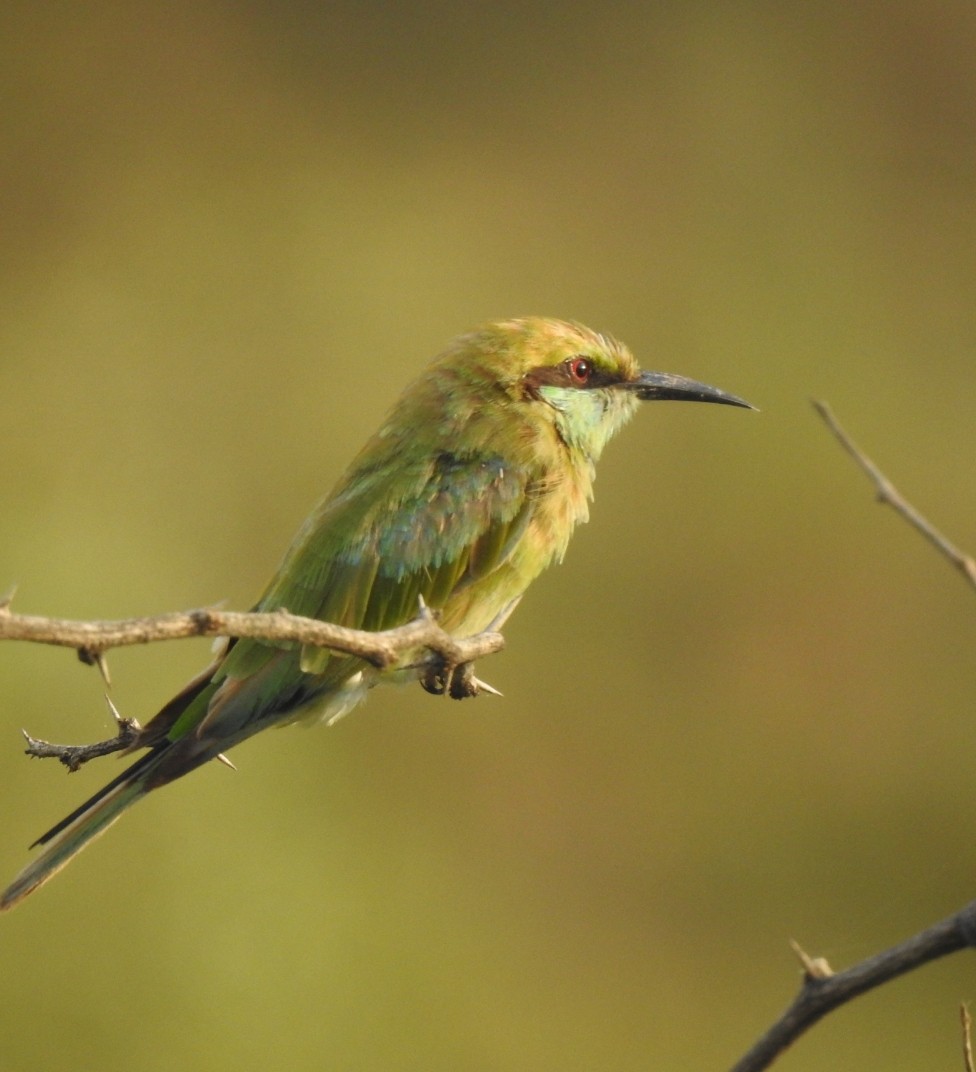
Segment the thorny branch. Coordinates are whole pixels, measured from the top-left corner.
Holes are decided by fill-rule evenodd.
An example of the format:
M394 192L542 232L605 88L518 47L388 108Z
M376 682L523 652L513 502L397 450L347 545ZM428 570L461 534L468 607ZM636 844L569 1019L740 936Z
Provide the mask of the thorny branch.
M356 630L278 610L271 612L234 612L208 608L114 621L80 621L16 614L10 608L13 592L0 599L0 640L21 640L74 648L84 663L98 666L108 683L104 652L117 647L198 636L256 638L275 642L286 641L323 647L360 658L379 669L390 668L411 652L427 651L417 664L421 683L427 691L457 699L498 691L474 676L473 663L478 658L500 651L505 643L499 630L514 609L514 601L484 631L470 638L456 639L442 629L429 609L422 605L417 618L399 627L378 632ZM127 748L138 742L139 723L122 717L111 704L118 729L117 737L88 745L58 745L35 738L23 731L28 744L27 754L39 758L57 758L72 771L91 759Z
M390 667L410 648L426 648L441 655L448 664L458 665L500 650L505 645L495 623L480 635L460 641L445 633L428 610L422 610L415 620L394 629L378 632L361 631L292 614L283 609L270 612L235 612L208 608L112 621L81 621L16 614L10 610L10 595L0 601L0 640L21 640L75 648L86 662L94 662L101 653L113 648L188 637L247 637L275 641L290 641L324 647L363 659L380 669Z
M730 1072L758 1072L769 1067L778 1056L806 1030L834 1009L856 997L905 973L948 954L976 945L976 900L954 915L932 926L902 943L841 972L834 973L823 958L811 959L794 944L794 949L803 967L803 982L799 993L787 1010L733 1068Z
M56 758L72 772L78 770L82 765L90 760L119 751L123 751L136 746L142 728L138 720L121 716L113 703L108 699L108 704L114 718L117 729L116 736L107 740L84 745L59 745L32 736L25 730L21 730L27 743L25 754L34 758Z
M805 1031L832 1010L863 993L945 955L967 948L976 948L976 904L975 900L952 916L928 928L902 943L841 972L834 972L823 958L810 958L794 943L793 947L803 967L803 983L799 993L784 1013L733 1068L731 1072L758 1072L769 1067L783 1051ZM976 585L976 560L959 550L904 498L883 473L856 445L840 425L826 403L815 401L813 405L832 433L874 484L879 501L890 506L930 541L972 584ZM968 1014L963 1014L967 1068L971 1068L972 1058L969 1049Z

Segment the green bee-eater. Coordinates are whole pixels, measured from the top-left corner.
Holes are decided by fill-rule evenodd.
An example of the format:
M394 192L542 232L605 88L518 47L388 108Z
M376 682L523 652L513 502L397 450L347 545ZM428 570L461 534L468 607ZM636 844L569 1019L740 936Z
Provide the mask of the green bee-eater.
M625 346L576 324L539 317L492 322L455 340L406 391L330 493L305 522L255 610L279 609L359 629L386 630L415 618L422 599L450 634L469 637L487 628L547 566L562 559L574 526L587 519L595 464L607 442L645 400L676 399L749 407L745 401L712 387L674 375L641 371ZM37 841L46 849L19 874L0 899L0 907L9 908L47 880L145 794L185 774L267 727L310 717L334 720L355 707L376 682L413 673L418 653L405 656L402 665L381 672L358 658L285 642L232 639L213 663L145 725L134 748L147 748L142 757Z

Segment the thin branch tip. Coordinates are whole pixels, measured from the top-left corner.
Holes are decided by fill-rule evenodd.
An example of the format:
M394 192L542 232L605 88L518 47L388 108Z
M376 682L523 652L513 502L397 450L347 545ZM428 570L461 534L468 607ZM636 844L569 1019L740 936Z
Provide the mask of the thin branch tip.
M839 423L827 403L815 400L813 404L830 431L847 453L851 456L873 484L877 501L892 508L925 538L965 576L972 585L976 588L976 559L960 550L911 504L901 494L875 463L859 448Z

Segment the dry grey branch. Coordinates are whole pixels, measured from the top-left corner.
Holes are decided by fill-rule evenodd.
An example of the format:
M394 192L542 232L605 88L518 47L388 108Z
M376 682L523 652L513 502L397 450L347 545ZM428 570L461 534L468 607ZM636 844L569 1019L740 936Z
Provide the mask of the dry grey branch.
M72 772L76 771L85 763L92 759L130 748L137 743L141 729L139 722L135 719L122 717L115 712L118 731L116 736L107 740L85 745L59 745L31 736L26 730L22 731L28 745L24 753L34 758L56 758Z
M841 972L833 972L822 958L811 959L794 945L804 967L803 983L797 997L780 1018L733 1068L731 1072L758 1072L769 1067L777 1057L805 1031L832 1010L856 997L905 973L948 954L976 945L976 900L954 915L892 948Z
M891 482L851 439L837 421L828 404L814 400L813 405L835 437L868 476L875 487L878 501L890 506L936 547L950 562L966 576L970 583L976 586L976 559L960 550L900 494Z

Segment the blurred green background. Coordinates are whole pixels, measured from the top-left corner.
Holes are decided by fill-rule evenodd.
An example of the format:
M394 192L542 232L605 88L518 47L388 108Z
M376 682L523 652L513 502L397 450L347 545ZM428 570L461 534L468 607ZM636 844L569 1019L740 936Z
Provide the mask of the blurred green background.
M20 611L97 619L216 603L248 607L294 532L404 385L454 335L490 317L537 313L577 319L625 339L645 366L698 377L753 400L761 414L695 406L649 406L603 458L592 522L578 533L565 564L540 580L508 628L509 650L479 668L506 696L456 705L411 688L383 692L335 728L264 734L234 752L239 774L214 765L141 805L57 881L0 923L0 1067L6 1072L78 1069L702 1070L727 1068L786 1004L799 980L788 938L844 967L909 935L975 896L973 592L871 492L810 410L823 397L906 494L962 544L976 549L976 367L976 8L970 3L658 4L202 3L6 4L0 19L0 203L0 589L18 582ZM54 740L88 741L111 730L97 675L54 648L0 646L3 879L25 863L27 843L119 769L110 758L75 775L22 757L20 727ZM870 995L828 1019L780 1061L783 1070L960 1068L957 1002L976 998L972 959L957 955ZM147 717L208 659L202 640L112 654L113 698L125 713Z

